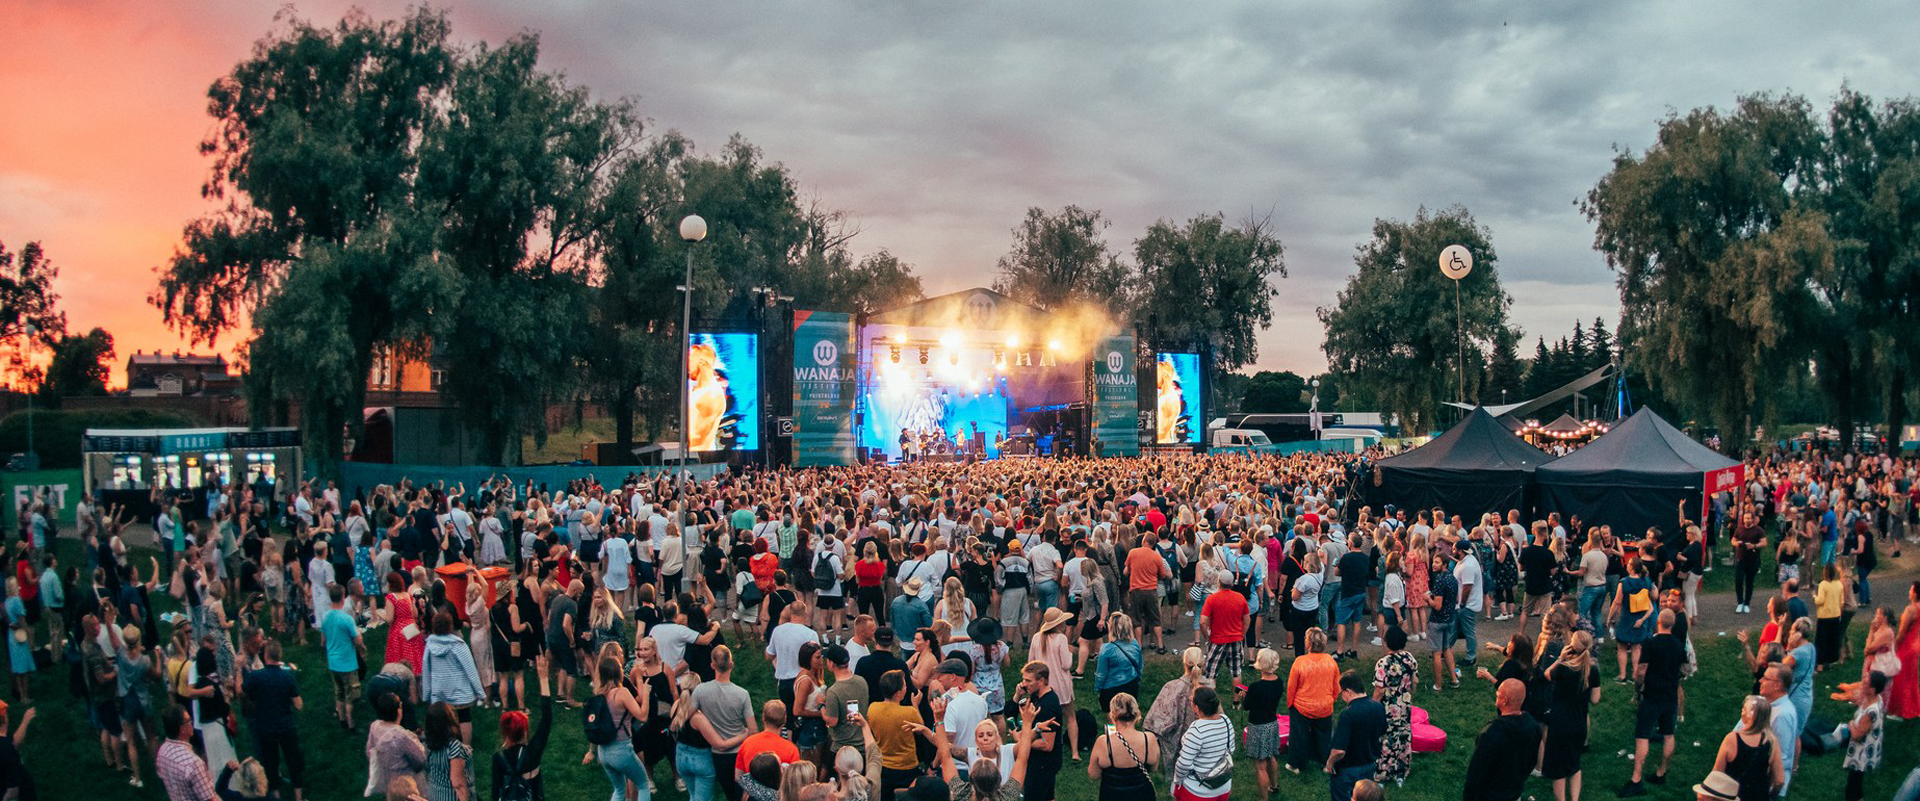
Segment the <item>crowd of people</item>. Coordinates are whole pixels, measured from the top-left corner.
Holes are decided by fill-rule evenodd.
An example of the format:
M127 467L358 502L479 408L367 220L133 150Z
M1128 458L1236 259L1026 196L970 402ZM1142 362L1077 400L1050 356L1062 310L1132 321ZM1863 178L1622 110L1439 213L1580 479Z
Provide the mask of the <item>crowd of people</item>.
M614 801L651 798L665 763L692 800L1051 799L1070 761L1109 799L1169 793L1182 801L1254 796L1233 786L1237 757L1251 762L1260 798L1278 791L1280 770L1323 773L1334 801L1379 799L1414 775L1415 696L1491 682L1494 700L1463 781L1464 798L1514 801L1537 772L1560 801L1580 799L1590 711L1603 700L1608 669L1635 707L1631 797L1668 780L1706 571L1734 570L1736 616L1760 599L1765 626L1739 635L1755 682L1734 723L1696 794L1745 801L1785 797L1801 760L1843 751L1850 800L1881 761L1886 720L1920 717L1920 582L1899 607L1873 607L1869 573L1917 529L1915 463L1886 457L1776 457L1750 462L1748 484L1666 529L1622 533L1553 515L1525 522L1517 509L1469 520L1441 509L1358 508L1346 497L1354 456L1235 454L771 470L682 482L669 475L550 488L495 479L480 486L304 486L278 503L245 487L207 493L202 517L155 493L158 556L137 560L127 546L129 513L84 500L77 510L80 563L61 562L44 498L28 500L5 603L18 730L0 704L0 783L23 799L35 794L17 748L33 718L32 675L57 663L68 666L105 764L136 787L156 777L174 800L302 798L307 782L302 737L365 735L366 795L474 801L476 760L488 761L492 800L544 799L555 706L572 707ZM309 643L324 652L337 735L296 725L305 707L286 652ZM1811 714L1817 677L1851 656L1850 620L1864 608L1873 620L1859 648L1865 668L1835 691L1856 713L1830 725ZM732 680L738 655L768 659L776 689L758 699ZM1176 657L1180 675L1158 687L1141 687L1148 658ZM498 740L481 756L472 721L498 715ZM1504 643L1477 637L1485 620L1518 621ZM1778 592L1759 592L1762 553L1773 553ZM1920 768L1901 797L1920 797Z

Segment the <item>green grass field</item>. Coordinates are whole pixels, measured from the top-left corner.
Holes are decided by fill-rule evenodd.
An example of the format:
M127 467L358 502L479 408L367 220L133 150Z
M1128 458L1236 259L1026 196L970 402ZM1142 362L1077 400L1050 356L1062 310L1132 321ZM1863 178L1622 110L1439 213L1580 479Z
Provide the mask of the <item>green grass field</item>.
M143 754L147 787L136 792L121 775L104 769L95 736L87 727L82 702L68 694L64 666L36 674L33 688L39 712L22 753L45 799L164 799L152 772L151 755ZM1681 726L1669 784L1649 787L1651 798L1692 799L1690 786L1709 771L1719 739L1737 722L1738 704L1751 685L1732 632L1702 631L1694 633L1701 671L1687 683L1687 719ZM302 748L308 760L308 799L357 798L365 783L364 735L346 735L329 718L330 689L316 635L308 646L288 649L306 699ZM1417 755L1408 785L1387 790L1391 799L1459 799L1460 785L1478 731L1492 716L1492 690L1485 682L1467 681L1461 689L1434 695L1428 674L1414 698L1450 736L1444 753ZM1594 716L1591 748L1585 760L1585 797L1611 798L1630 773L1631 763L1619 753L1630 750L1633 709L1630 689L1608 682ZM559 707L545 766L549 796L557 801L608 797L608 785L600 768L579 763L586 749L577 711ZM1920 721L1888 724L1885 765L1868 778L1867 799L1888 799L1920 753ZM1794 779L1791 795L1797 798L1841 798L1845 778L1839 755L1807 760ZM774 695L771 667L757 644L735 645L738 665L735 681L749 690L757 703ZM491 798L485 760L497 744L495 715L476 714L479 798ZM1857 658L1820 678L1815 717L1839 719L1849 708L1824 696L1836 682L1858 676ZM1326 797L1324 775L1294 776L1281 771L1279 797L1299 799ZM1096 785L1084 779L1084 763L1069 763L1058 786L1060 799L1088 801L1097 797ZM1158 687L1178 673L1173 657L1148 657L1142 703L1149 706ZM1241 800L1259 795L1250 763L1240 758L1233 797ZM670 763L656 771L664 801L680 801L685 795L673 789ZM1527 794L1543 801L1553 796L1547 781L1534 779ZM385 641L378 629L366 638L377 656ZM1077 687L1080 698L1096 698L1089 678ZM1612 651L1607 648L1602 665L1603 676L1612 679ZM251 751L244 729L236 745L243 755ZM1861 614L1852 633L1857 643L1868 615ZM370 713L363 705L357 711L363 732ZM1164 775L1155 780L1163 798L1169 794ZM67 541L61 546L77 557L77 544ZM1371 656L1364 657L1365 671L1371 673Z

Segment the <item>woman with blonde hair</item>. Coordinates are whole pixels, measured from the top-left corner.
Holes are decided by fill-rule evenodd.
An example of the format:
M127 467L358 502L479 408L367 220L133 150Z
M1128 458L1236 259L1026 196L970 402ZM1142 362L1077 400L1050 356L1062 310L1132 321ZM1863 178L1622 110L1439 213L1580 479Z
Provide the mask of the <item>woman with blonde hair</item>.
M1428 608L1427 603L1429 583L1427 536L1416 533L1409 537L1403 564L1411 569L1405 570L1407 620L1402 625L1403 630L1410 633L1408 639L1417 640L1424 639L1427 626Z
M801 801L803 791L816 783L818 772L814 763L804 760L783 766L778 792L778 801Z
M1096 666L1095 686L1103 708L1110 705L1114 697L1121 694L1138 696L1143 670L1143 649L1135 638L1135 627L1131 617L1124 613L1111 614L1108 626L1109 640L1100 651Z
M470 625L468 636L469 645L480 682L485 689L486 695L481 704L482 708L498 705L500 698L497 674L491 648L491 636L487 624L490 611L485 601L482 579L476 571L470 571L464 602L466 618Z
M1551 781L1556 801L1578 801L1581 793L1582 771L1581 758L1587 747L1590 709L1599 702L1602 686L1598 668L1592 652L1594 641L1592 634L1583 631L1573 633L1557 654L1554 662L1541 671L1551 686L1551 698L1539 763L1542 775Z
M1714 770L1729 775L1737 781L1740 788L1737 797L1742 801L1771 798L1786 780L1781 743L1775 738L1771 727L1772 707L1765 697L1751 694L1742 702L1741 725L1724 737L1717 750Z
M1108 616L1113 613L1111 596L1108 591L1107 582L1100 576L1100 566L1090 558L1080 562L1081 575L1085 577L1087 590L1081 598L1079 641L1077 652L1078 665L1073 675L1076 679L1083 677L1088 659L1098 654L1103 654L1101 642L1111 634L1108 630Z
M1122 692L1113 696L1106 703L1111 733L1101 735L1094 741L1087 776L1098 783L1099 798L1151 798L1156 792L1150 775L1159 767L1159 743L1152 733L1137 729L1142 713L1134 694Z
M692 693L702 684L699 675L690 670L680 674L678 679L679 693L674 702L669 727L676 740L675 770L686 785L688 801L712 801L717 777L712 749L735 747L749 735L746 731L732 738L722 738L703 712L696 708Z
M941 600L937 602L932 612L935 619L947 623L946 640L965 640L968 626L977 613L971 601L966 597L962 583L957 576L948 576L942 585ZM943 647L936 649L936 653L944 651Z
M1205 652L1197 647L1189 647L1181 653L1182 674L1162 685L1145 717L1143 728L1157 735L1168 751L1165 763L1172 764L1177 761L1180 744L1187 728L1196 717L1191 699L1193 690L1201 686L1212 686L1214 680L1204 675Z
M1280 754L1278 716L1287 691L1278 675L1280 657L1277 651L1266 647L1256 654L1253 665L1260 678L1243 689L1236 689L1236 700L1248 711L1245 747L1248 758L1253 761L1257 781L1261 789L1260 798L1268 798L1277 781L1278 758Z

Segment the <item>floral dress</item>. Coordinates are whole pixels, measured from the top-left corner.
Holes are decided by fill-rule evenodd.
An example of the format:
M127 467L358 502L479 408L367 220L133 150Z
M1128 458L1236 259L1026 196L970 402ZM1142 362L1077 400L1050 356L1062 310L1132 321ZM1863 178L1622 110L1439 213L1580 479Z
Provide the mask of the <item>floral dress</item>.
M1493 563L1493 581L1496 597L1504 599L1513 599L1512 593L1519 581L1518 565L1511 548L1496 552L1497 556Z
M1429 585L1428 578L1428 565L1426 550L1412 551L1403 567L1403 573L1406 583L1406 608L1426 609Z
M1405 650L1386 654L1376 664L1375 687L1381 692L1381 700L1386 709L1387 727L1376 768L1376 780L1383 782L1401 782L1408 776L1411 764L1411 718L1413 689L1418 680L1418 667L1416 659Z

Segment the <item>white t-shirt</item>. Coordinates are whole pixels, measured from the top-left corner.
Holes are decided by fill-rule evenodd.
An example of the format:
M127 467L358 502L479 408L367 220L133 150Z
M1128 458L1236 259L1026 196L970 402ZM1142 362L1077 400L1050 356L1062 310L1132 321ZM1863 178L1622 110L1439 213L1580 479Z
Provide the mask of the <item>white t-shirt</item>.
M1463 605L1466 609L1478 613L1484 610L1484 589L1481 569L1476 557L1470 553L1456 564L1453 576L1462 588L1470 588Z
M970 690L961 690L953 692L948 699L941 727L951 735L952 742L959 744L971 743L975 729L980 722L988 718L989 713L985 699L978 692Z
M609 590L617 592L626 590L629 582L628 573L631 561L631 548L623 537L615 537L606 541L602 546L602 556L605 567L604 585Z
M1089 558L1076 556L1070 559L1062 567L1070 598L1078 598L1087 592L1087 580L1082 571L1082 566Z
M776 627L769 638L765 653L774 661L774 677L778 680L792 679L798 676L801 670L798 660L799 652L805 642L818 642L818 633L802 623L786 622Z
M1403 608L1405 601L1405 590L1404 581L1398 573L1388 573L1384 578L1381 602L1383 607L1397 609Z
M663 664L679 667L685 663L684 652L686 646L698 638L699 633L684 625L676 623L663 623L652 627L647 632L656 642L658 653Z
M844 563L839 555L831 551L823 551L814 555L814 562L816 566L824 560L831 568L835 577L831 583L824 586L816 585L816 593L821 596L838 597L843 594L843 587L839 577L844 573Z
M994 759L999 769L1003 783L1010 780L1011 774L1011 768L1016 758L1015 746L1011 744L1002 744L998 754L990 758ZM983 756L975 745L967 745L968 753L967 762L969 766L976 762ZM971 743L971 733L967 739Z
M664 576L671 575L677 575L683 572L685 553L682 537L676 535L664 537L658 540L658 546L656 550L660 574Z
M849 654L849 670L856 669L861 659L872 652L870 649L850 639L844 646Z

